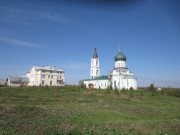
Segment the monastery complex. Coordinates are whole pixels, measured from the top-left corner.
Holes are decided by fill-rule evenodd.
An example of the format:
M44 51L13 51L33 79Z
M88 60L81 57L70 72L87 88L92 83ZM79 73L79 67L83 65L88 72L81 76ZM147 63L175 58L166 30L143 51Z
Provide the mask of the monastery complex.
M111 88L120 90L123 89L128 89L126 90L132 89L137 90L137 80L133 73L127 68L126 63L126 56L120 51L118 52L114 58L115 64L113 70L109 72L107 76L100 76L100 60L98 56L96 48L94 49L94 53L91 59L90 73L90 77L87 79L83 80L83 84L85 84L86 88L90 88L101 89L105 89L109 87L113 87Z

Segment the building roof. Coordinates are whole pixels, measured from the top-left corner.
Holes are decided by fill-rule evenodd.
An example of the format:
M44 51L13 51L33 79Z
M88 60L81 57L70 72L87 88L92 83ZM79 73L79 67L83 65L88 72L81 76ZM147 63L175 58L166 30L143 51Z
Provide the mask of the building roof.
M86 79L82 81L85 81L98 80L107 80L111 79L107 76L98 76L100 77L96 77L92 79Z
M121 60L126 61L126 57L123 53L119 51L115 57L114 58L115 61L117 61Z
M98 58L97 52L95 47L94 49L93 59L94 57L94 59Z
M8 78L11 82L24 83L28 83L29 82L29 78L27 77L15 77L11 76Z
M40 67L36 66L32 66L31 70L33 68L36 70L44 70L48 71L46 70L51 71L55 71L64 72L64 71L57 68L58 67L45 66Z

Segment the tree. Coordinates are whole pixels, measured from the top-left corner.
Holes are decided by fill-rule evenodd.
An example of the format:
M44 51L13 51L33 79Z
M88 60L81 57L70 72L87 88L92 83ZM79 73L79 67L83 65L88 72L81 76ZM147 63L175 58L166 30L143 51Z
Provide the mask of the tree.
M149 87L149 91L152 91L152 96L155 96L156 89L153 83L151 83Z

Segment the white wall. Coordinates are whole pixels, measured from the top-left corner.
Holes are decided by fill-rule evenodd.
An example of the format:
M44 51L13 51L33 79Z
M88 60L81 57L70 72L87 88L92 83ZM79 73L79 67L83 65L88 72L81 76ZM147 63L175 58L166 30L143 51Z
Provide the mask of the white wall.
M115 64L115 68L123 67L124 69L126 66L126 62L124 61L116 61Z
M27 73L27 77L29 78L29 84L27 85L32 86L40 86L40 85L44 86L48 85L49 86L64 86L65 77L64 76L64 72L61 72L59 75L59 71L41 70L43 69L38 70L34 68L33 67L29 73ZM64 83L60 84L61 80Z
M95 77L100 76L100 69L99 62L99 58L96 59L92 58L91 59L91 63L90 74L90 78L94 78Z
M90 80L88 81L84 81L84 83L86 86L86 88L89 88L89 84L93 83L91 84L93 84L95 89L106 89L110 86L110 82L107 80Z
M135 91L137 88L137 81L134 76L133 73L132 73L128 70L125 71L127 72L121 72L121 70L119 74L119 71L113 70L112 75L111 82L112 80L112 88L114 89L116 88L120 90L124 88L126 89L130 89L132 87ZM126 78L126 76L132 76L132 78Z

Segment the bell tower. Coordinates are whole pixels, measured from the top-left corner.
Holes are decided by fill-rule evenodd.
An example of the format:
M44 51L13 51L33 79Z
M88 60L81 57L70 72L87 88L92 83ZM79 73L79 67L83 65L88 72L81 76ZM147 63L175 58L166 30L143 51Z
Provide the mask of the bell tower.
M94 48L94 53L91 59L90 75L90 79L94 79L96 77L100 76L100 72L99 59L97 53L96 48Z

